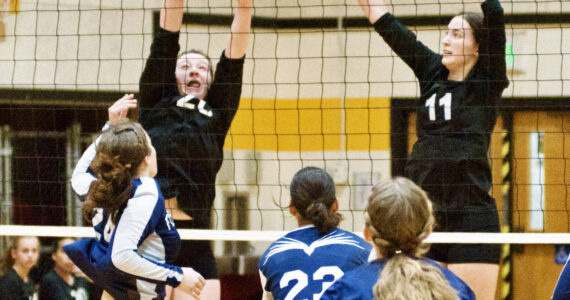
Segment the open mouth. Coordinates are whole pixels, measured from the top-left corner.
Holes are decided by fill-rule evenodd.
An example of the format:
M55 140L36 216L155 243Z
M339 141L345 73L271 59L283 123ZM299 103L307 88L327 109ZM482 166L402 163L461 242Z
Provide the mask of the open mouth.
M200 88L201 86L200 82L195 80L192 80L187 83L187 87L194 88Z

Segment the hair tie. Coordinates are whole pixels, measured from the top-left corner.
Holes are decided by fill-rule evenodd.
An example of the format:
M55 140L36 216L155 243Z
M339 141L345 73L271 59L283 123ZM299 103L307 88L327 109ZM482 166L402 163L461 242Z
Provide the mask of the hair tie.
M401 254L402 252L402 250L398 249L397 249L393 252L397 255L397 254Z
M127 168L131 168L131 164L129 163L124 166Z

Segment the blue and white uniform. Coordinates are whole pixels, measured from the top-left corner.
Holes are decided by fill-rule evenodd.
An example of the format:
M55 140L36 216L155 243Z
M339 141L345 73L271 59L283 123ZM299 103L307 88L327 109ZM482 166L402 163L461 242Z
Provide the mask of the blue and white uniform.
M326 300L334 299L351 300L374 300L373 287L377 282L381 273L387 261L383 259L378 259L361 266L349 272L340 280L334 283L325 293L321 299ZM434 261L429 259L421 259L425 262L438 268L443 274L449 283L458 293L459 299L464 300L474 300L475 296L471 288L458 277L448 269L442 267Z
M165 295L165 285L178 286L184 274L179 266L170 265L178 254L180 247L180 238L173 221L164 206L164 199L154 178L142 177L133 180L133 196L129 199L126 207L119 211L120 218L117 224L112 223L111 216L105 216L103 209L97 208L92 219L93 226L97 238L83 239L62 248L78 267L99 286L116 299L145 299L160 298ZM72 186L81 197L86 195L92 182L97 179L88 168L96 153L96 142L85 151L74 171L72 178Z
M272 244L261 257L258 266L265 291L272 293L274 299L319 299L325 290L348 271L366 262L368 258L372 245L356 235L352 233L336 228L326 235L322 235L313 225L309 225L295 229Z
M560 275L556 285L554 291L552 298L552 300L570 300L570 258L566 263Z

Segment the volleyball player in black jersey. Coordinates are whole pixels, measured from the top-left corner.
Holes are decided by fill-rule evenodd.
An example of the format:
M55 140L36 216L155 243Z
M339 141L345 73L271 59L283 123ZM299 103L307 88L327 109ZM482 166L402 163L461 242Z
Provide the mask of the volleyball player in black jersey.
M383 0L358 0L366 16L386 42L413 71L419 82L421 95L417 103L417 133L418 137L406 166L406 175L428 192L435 205L437 231L478 232L499 232L499 224L495 201L489 194L492 182L487 155L491 133L498 117L497 104L509 82L506 76L505 49L506 41L503 10L498 0L480 0L483 14L467 13L454 17L448 25L448 31L443 40L443 54L436 54L418 41L413 33L399 23L395 17L386 11ZM427 256L446 265L473 288L478 299L494 299L500 254L500 245L452 245L433 245Z
M148 133L157 152L158 162L158 173L156 177L166 201L166 207L170 212L178 228L210 228L211 209L215 196L215 180L223 159L223 146L225 138L238 107L241 93L243 65L251 23L252 0L239 0L231 28L230 40L222 53L214 77L208 57L200 51L192 50L179 54L180 47L178 42L184 9L184 0L165 0L160 15L160 29L151 46L151 52L140 80L139 120ZM183 241L180 252L175 262L178 265L191 267L202 275L207 281L201 295L202 299L220 299L220 286L214 258L209 241ZM177 298L177 290L174 290L173 299Z

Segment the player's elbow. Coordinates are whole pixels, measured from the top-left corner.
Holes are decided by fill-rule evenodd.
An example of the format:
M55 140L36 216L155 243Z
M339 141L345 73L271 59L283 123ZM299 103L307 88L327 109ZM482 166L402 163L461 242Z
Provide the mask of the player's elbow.
M86 196L89 190L90 184L92 183L92 179L87 180L85 174L81 174L77 175L73 175L71 180L71 184L74 191L78 196L82 197Z

